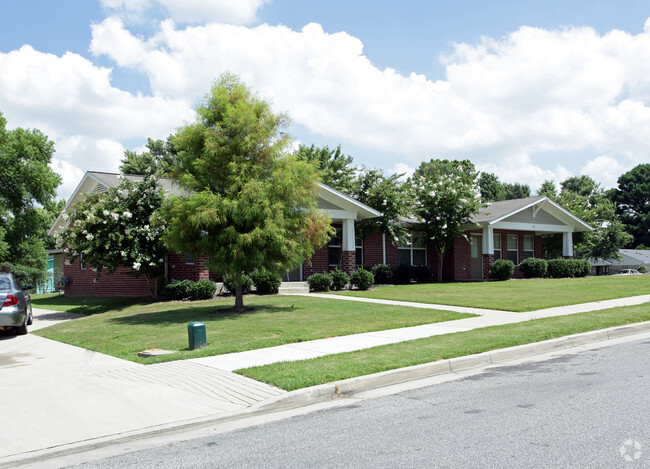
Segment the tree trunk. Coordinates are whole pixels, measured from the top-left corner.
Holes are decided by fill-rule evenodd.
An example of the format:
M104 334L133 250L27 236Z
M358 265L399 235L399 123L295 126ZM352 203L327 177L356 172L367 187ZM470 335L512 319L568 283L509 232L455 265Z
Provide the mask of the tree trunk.
M239 281L235 290L235 304L234 308L236 312L243 312L244 310L243 295L241 281Z
M443 270L443 263L445 251L439 250L437 251L438 257L437 276L437 280L439 283L442 282Z

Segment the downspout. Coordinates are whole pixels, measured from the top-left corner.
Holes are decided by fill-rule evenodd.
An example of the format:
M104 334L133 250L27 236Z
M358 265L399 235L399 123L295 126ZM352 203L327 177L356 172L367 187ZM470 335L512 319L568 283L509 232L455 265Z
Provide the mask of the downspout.
M386 234L384 233L382 233L382 244L383 264L386 264Z

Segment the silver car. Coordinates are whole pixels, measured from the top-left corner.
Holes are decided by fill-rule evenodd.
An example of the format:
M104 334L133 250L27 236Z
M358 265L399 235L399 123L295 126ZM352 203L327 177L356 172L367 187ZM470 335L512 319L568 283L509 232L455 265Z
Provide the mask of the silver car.
M30 284L22 287L12 274L8 274L0 273L0 331L15 330L18 335L23 335L28 333L27 326L32 324L33 318L31 302L31 298L27 291L33 288Z

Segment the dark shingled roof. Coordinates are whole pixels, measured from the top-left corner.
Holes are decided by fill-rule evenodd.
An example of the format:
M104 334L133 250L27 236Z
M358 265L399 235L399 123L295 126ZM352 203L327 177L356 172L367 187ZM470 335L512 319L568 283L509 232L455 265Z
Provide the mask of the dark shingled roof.
M491 202L489 206L481 208L476 216L472 218L472 222L477 223L489 223L526 207L533 205L540 200L545 198L545 196L537 196L528 198L514 199L495 202Z

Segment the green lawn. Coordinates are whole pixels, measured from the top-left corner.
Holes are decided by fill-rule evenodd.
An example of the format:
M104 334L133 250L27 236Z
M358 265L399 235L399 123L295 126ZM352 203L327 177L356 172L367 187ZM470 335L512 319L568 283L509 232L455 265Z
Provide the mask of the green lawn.
M642 305L542 319L508 325L491 327L421 339L352 352L293 362L286 362L238 370L240 374L268 383L287 390L291 390L399 368L431 362L560 337L577 333L650 320L650 302Z
M379 286L369 291L346 291L337 294L371 298L461 306L523 312L553 307L647 294L650 294L650 274L636 276L603 276L572 279L535 279L515 280L504 282L489 282L421 284L394 286Z
M228 312L235 302L232 298L191 302L165 302L124 305L112 310L56 325L34 332L41 336L133 361L147 363L208 356L262 348L329 337L418 325L462 318L472 316L458 313L315 298L284 296L246 296L245 305L257 307L254 311L245 313ZM192 321L200 321L206 324L208 346L194 351L187 350L188 345L187 324ZM173 355L151 358L139 358L137 352L151 348L179 351ZM52 305L56 300L61 309L64 301L53 298L43 298L42 308L48 300Z
M31 294L33 307L59 311L79 313L88 315L92 314L103 313L113 310L120 310L128 306L139 303L151 303L147 298L113 297L68 297L55 293L50 294Z

